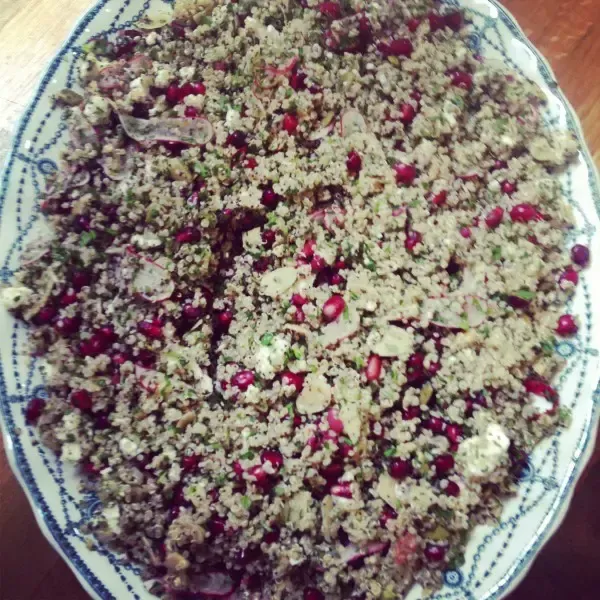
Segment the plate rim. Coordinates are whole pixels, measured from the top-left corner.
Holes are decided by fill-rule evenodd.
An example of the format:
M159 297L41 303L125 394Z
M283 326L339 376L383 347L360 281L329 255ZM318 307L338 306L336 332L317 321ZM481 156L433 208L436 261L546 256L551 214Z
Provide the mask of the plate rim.
M528 574L539 554L563 523L570 508L578 483L594 452L600 424L600 412L596 402L592 407L589 426L583 448L579 448L579 454L571 459L571 472L561 495L556 498L553 504L554 508L548 517L549 521L538 528L535 541L492 589L484 593L484 597L489 600L503 598L517 587ZM7 461L27 499L42 534L70 569L86 592L94 599L103 600L115 598L112 594L88 567L89 574L84 573L85 563L80 566L65 553L60 540L52 530L42 506L34 496L44 497L32 476L28 482L23 471L30 466L26 458L23 464L18 460L14 442L21 443L10 433L4 408L7 394L4 386L2 364L0 366L0 431ZM10 173L25 131L36 107L64 56L89 23L110 0L93 0L92 4L75 22L65 40L46 63L35 86L33 96L27 103L12 132L9 151L1 167L0 210L7 196ZM590 176L589 187L600 199L600 175L598 167L595 163L579 116L561 88L551 65L542 53L530 40L511 11L498 0L475 0L479 3L491 5L504 17L503 22L512 26L511 34L525 44L536 59L538 72L543 66L555 85L551 91L565 109L576 133L582 158L585 162ZM463 5L474 0L442 0L442 2ZM600 378L591 396L600 395ZM127 5L142 0L124 0Z

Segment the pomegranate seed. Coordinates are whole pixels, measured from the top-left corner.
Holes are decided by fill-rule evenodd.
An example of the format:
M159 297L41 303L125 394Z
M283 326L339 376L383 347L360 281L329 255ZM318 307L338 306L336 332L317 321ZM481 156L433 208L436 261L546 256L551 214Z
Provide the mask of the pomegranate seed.
M264 230L261 235L261 239L264 246L269 249L273 246L276 240L276 234L275 230Z
M415 166L413 165L402 163L397 163L394 165L394 169L396 176L396 183L406 185L411 185L415 179L417 174Z
M573 316L569 314L566 314L561 316L558 320L556 331L558 335L563 336L571 336L577 334L578 330L578 326Z
M308 303L309 301L308 299L304 297L299 294L296 293L292 295L291 300L291 304L297 307L301 307Z
M442 434L446 426L445 422L440 417L432 416L427 419L424 426L435 434Z
M412 104L408 103L403 103L400 107L400 121L406 125L410 125L413 121L416 116L416 110Z
M411 475L413 471L412 464L409 460L405 460L400 458L392 458L389 463L388 470L389 474L395 479L399 480L403 480Z
M380 379L382 371L382 361L381 357L373 353L369 358L366 365L365 374L367 381L376 381Z
M500 207L496 207L487 214L485 218L485 222L488 228L493 229L498 227L502 221L504 214L504 210Z
M308 438L307 442L307 446L309 446L313 452L319 450L322 446L322 440L320 436L316 435Z
M170 84L168 87L165 95L168 102L173 105L177 104L181 100L180 91L180 87L175 84Z
M433 465L435 469L438 476L440 476L450 471L454 468L454 459L452 455L448 454L444 454L436 457L433 461Z
M334 496L351 499L353 496L350 482L342 482L331 487L331 494Z
M84 340L80 345L80 353L84 356L90 356L94 357L99 355L103 353L107 350L110 345L104 336L97 334L93 334L88 340Z
M310 239L305 241L300 256L305 259L309 260L313 258L316 247L316 243L314 239Z
M468 227L462 227L459 232L460 234L463 238L468 239L471 237L471 229Z
M83 390L83 389L72 392L71 397L71 404L77 408L84 412L91 412L93 405L91 394L87 390Z
M194 306L189 303L183 306L182 311L182 316L189 321L196 321L201 318L204 313L204 309L199 306Z
M229 327L233 319L233 315L232 311L228 310L224 310L216 313L216 318L217 324L219 328L226 331Z
M298 394L302 391L304 383L304 376L300 374L289 371L285 371L281 376L281 381L282 385L289 386L293 386Z
M90 460L85 460L81 462L81 469L83 473L89 477L97 477L100 473L100 469Z
M248 474L253 478L256 486L262 488L265 490L271 487L271 481L268 475L261 465L255 465L248 470Z
M444 29L446 25L444 18L442 16L435 13L430 13L428 16L429 23L431 32L435 32Z
M274 471L278 471L282 468L284 460L282 454L278 450L270 449L264 449L261 454L261 461L264 465L264 463L269 462L272 466Z
M59 304L64 307L69 306L77 302L78 298L77 293L68 291L70 292L65 292L61 297L59 301Z
M536 208L531 205L526 203L522 203L517 205L510 210L510 216L513 222L526 223L539 218L539 214Z
M192 472L196 470L201 459L200 455L184 455L181 461L181 466L184 472Z
M112 364L118 367L119 367L123 364L129 360L130 360L128 355L124 353L120 352L116 352L111 358L111 360Z
M306 316L302 309L298 307L294 313L293 317L295 322L299 324L304 323L306 319Z
M451 29L456 32L462 28L463 24L463 18L461 13L457 11L446 14L444 18L445 25Z
M293 135L296 131L299 124L298 119L295 114L287 113L284 117L282 123L282 127L289 135Z
M50 305L46 305L37 313L33 319L33 323L39 326L49 324L53 320L57 313L56 307Z
M328 465L324 467L319 471L322 477L329 481L336 481L343 475L344 471L344 467L342 463L337 462L333 462Z
M198 111L195 107L191 106L187 106L184 112L184 116L188 118L196 118L200 115Z
M471 74L466 72L457 70L451 74L451 83L456 87L467 90L471 90L473 83L473 78Z
M433 195L432 194L431 200L432 204L439 207L439 206L443 206L446 202L447 198L447 191L443 190Z
M357 152L353 150L348 154L346 163L347 169L350 173L354 174L358 174L362 167L362 161L361 157Z
M422 236L419 232L413 231L409 231L406 236L404 245L407 251L411 253L415 250L416 246L422 242Z
M146 320L139 323L137 328L140 333L146 337L152 339L159 340L163 338L163 334L162 323L157 319L153 319L151 322Z
M237 373L233 376L231 381L232 385L236 387L242 391L246 391L250 386L254 384L255 380L255 376L253 372L249 370L242 370Z
M258 164L257 160L253 157L251 157L246 160L244 167L248 169L253 170L257 168Z
M493 172L493 171L506 169L508 168L508 164L506 161L502 160L495 160L494 164L490 170Z
M589 249L585 246L580 244L576 244L571 250L571 257L573 262L578 265L582 267L586 267L589 263L590 257L590 253Z
M509 196L516 192L517 188L517 187L516 183L511 182L507 180L506 180L501 183L501 189L503 193L509 195Z
M196 82L191 84L191 88L193 96L194 95L205 95L206 91L206 89L205 85L201 82Z
M339 418L337 409L333 408L330 408L327 414L327 421L330 429L336 433L339 434L343 433L344 429L344 425L343 421Z
M210 533L214 536L222 535L225 532L227 521L225 518L215 513L208 522L207 527Z
M278 541L280 537L280 530L278 526L274 525L271 530L266 533L263 538L263 541L268 544L272 544Z
M403 420L411 420L416 419L421 417L421 410L419 406L410 406L403 410L402 415Z
M185 97L195 94L194 93L194 87L191 83L187 82L186 81L179 89L179 98L181 102Z
M304 588L303 596L303 600L325 600L325 597L318 589L310 587Z
M290 74L288 81L291 88L295 91L300 91L306 89L306 82L307 74L295 71Z
M247 145L247 141L246 134L243 132L238 130L228 135L227 139L227 143L232 146L239 150L243 148Z
M330 297L325 303L322 310L322 314L325 321L332 322L338 319L342 314L346 308L346 304L342 296L336 294Z
M378 44L378 50L385 56L394 56L398 57L402 56L406 57L410 57L414 50L412 42L406 38L401 38Z
M269 256L264 256L254 261L253 266L254 271L258 273L263 273L267 271L273 262L273 258Z
M46 399L35 397L30 399L25 410L25 420L28 425L32 425L35 424L41 415L46 405Z
M176 241L181 244L194 243L199 242L201 238L201 234L200 230L194 227L189 226L185 227L178 232L175 237Z
M170 26L173 33L177 38L185 38L186 32L185 28L185 24L180 21L176 21L171 22Z
M410 18L410 19L406 21L407 28L408 28L410 32L415 33L422 21L418 18Z
M570 283L576 286L579 281L579 277L578 273L574 269L569 267L560 275L559 281L559 285L564 288L563 283Z
M342 10L340 4L337 2L328 1L326 2L322 2L319 6L319 10L321 14L332 20L340 19L342 16Z
M540 396L545 396L551 388L545 381L537 377L528 377L523 383L526 390L529 393Z
M386 528L388 522L394 520L398 518L398 513L394 509L387 505L383 509L381 514L379 520L381 527Z
M342 285L345 281L345 279L338 273L332 273L329 279L329 284L332 286L338 286Z
M446 554L446 548L442 546L435 544L428 543L425 548L424 555L427 560L431 562L440 562L445 558Z
M232 466L234 472L236 476L239 480L243 479L244 470L239 461L235 461Z
M316 255L311 260L311 269L313 273L318 273L324 270L327 266L325 259L320 256Z
M73 288L77 291L81 291L82 288L91 285L91 276L89 272L84 270L78 270L73 272L71 279L71 283Z
M463 433L462 427L460 425L452 424L447 424L445 434L450 442L454 443L458 443L462 437Z
M448 481L446 487L444 488L444 492L448 495L453 497L457 497L459 496L461 491L459 486L456 482L452 481Z
M266 188L263 192L261 200L261 204L266 208L270 209L274 209L278 204L281 198L274 192L272 188Z
M68 337L74 334L79 330L81 321L80 317L76 316L77 317L62 317L55 323L54 327L56 332L60 335L64 337Z
M228 69L227 63L224 61L219 60L214 62L213 62L212 66L214 70L224 72L226 72Z

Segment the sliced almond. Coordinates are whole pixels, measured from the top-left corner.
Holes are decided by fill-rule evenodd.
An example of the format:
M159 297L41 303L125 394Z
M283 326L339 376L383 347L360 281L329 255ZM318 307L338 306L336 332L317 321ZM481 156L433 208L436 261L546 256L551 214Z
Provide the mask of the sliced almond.
M396 357L403 362L409 357L412 352L414 343L414 337L412 333L402 328L394 326L389 326L383 333L381 338L372 348L374 353L382 357Z
M306 377L303 389L296 401L296 408L300 414L315 414L323 411L329 406L332 396L332 390L330 386L322 375L310 374Z
M159 302L169 299L175 289L175 285L167 269L168 261L164 256L154 261L144 258L141 263L140 268L133 279L132 286L134 293L140 294L147 300L151 302Z
M361 322L359 313L353 307L348 307L348 310L338 320L327 325L323 328L322 333L319 339L321 345L326 348L331 347L352 336L360 329Z
M387 473L383 473L380 477L376 489L377 495L395 510L398 508L398 501L399 499L396 492L396 488L397 482Z
M361 412L358 405L354 403L344 403L339 410L339 419L343 422L345 435L350 439L353 444L356 444L360 439L362 427L362 423Z
M262 293L268 296L275 298L281 295L291 288L297 280L298 276L296 269L289 267L282 267L269 272L262 276L260 283Z

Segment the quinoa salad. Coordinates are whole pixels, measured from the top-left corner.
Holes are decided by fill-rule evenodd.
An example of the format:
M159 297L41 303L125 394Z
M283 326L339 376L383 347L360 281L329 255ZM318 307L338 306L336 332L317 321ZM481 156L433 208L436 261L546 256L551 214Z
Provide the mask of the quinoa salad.
M561 193L560 177L579 150L571 134L548 130L542 119L545 96L535 84L472 52L467 41L471 28L462 14L431 0L177 0L169 13L150 15L126 29L86 43L79 67L80 88L56 95L71 131L59 173L49 179L40 204L47 224L25 251L15 280L0 290L0 300L31 328L31 352L46 364L48 397L32 398L24 411L27 423L38 428L41 441L77 468L83 489L96 493L102 506L83 530L91 547L109 548L141 568L148 591L163 599L402 599L418 584L425 596L442 587L444 571L462 566L470 532L476 524L497 521L535 445L571 420L551 382L563 364L554 351L556 340L578 334L578 319L564 309L591 257L586 246L566 244L575 220Z

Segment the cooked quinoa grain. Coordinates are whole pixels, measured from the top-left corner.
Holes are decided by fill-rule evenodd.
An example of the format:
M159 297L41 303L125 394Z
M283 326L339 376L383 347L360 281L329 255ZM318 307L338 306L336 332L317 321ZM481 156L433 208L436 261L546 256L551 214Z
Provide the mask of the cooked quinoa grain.
M62 459L79 464L84 485L97 491L104 507L88 528L98 542L118 549L142 566L152 591L161 598L401 599L417 582L430 591L440 587L444 570L461 563L472 526L499 517L503 498L514 492L528 454L538 441L569 420L550 382L562 365L554 353L555 336L575 336L579 322L563 310L590 258L586 247L566 248L565 236L574 219L562 196L558 176L578 149L570 135L547 131L540 116L545 97L534 84L474 56L466 42L470 27L457 12L439 13L434 1L177 0L172 21L147 18L133 29L87 43L79 71L83 91L64 90L56 99L66 110L72 132L60 174L49 183L41 205L51 227L26 253L14 284L2 291L3 302L32 327L34 350L47 362L49 399L33 398L25 415Z

